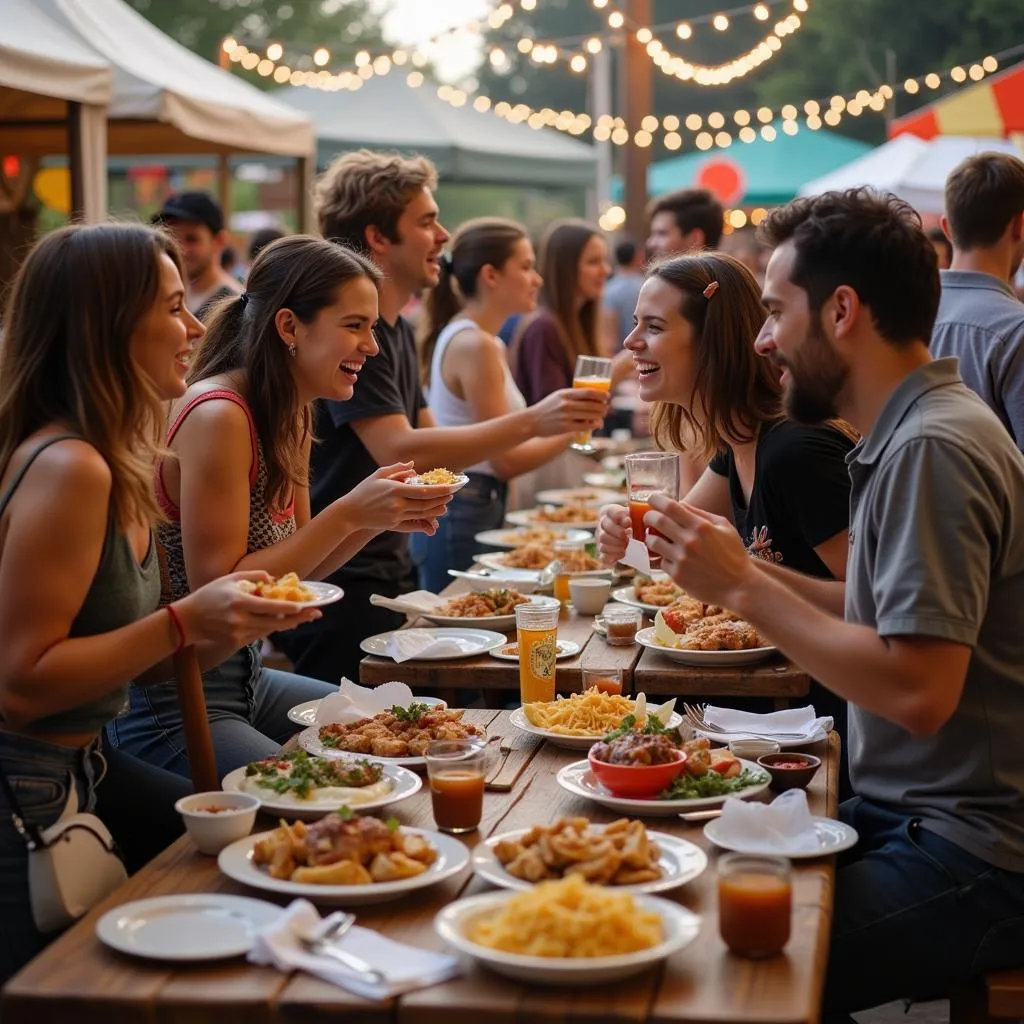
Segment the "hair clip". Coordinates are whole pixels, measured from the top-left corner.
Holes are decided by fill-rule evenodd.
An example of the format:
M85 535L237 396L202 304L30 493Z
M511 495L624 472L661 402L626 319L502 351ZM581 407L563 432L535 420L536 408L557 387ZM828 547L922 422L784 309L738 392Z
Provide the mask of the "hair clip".
M719 288L719 281L711 281L703 291L703 295L706 299L710 300Z
M244 309L247 305L249 300L249 295L247 291L242 291L238 297L242 308Z

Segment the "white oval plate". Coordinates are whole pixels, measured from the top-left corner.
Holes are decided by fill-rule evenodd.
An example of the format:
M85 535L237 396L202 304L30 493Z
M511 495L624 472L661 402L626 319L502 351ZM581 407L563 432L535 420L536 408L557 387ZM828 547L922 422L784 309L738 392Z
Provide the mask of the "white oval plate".
M436 639L450 639L459 647L459 653L449 653L410 660L444 660L474 657L488 652L496 647L506 644L508 640L503 634L487 630L468 628L439 628L430 630ZM360 645L361 650L365 653L381 657L389 657L386 653L387 644L394 630L365 638Z
M838 820L817 816L813 819L816 834L820 844L820 849L816 851L804 851L788 849L781 845L774 850L748 848L742 843L736 844L720 836L721 819L715 819L707 823L704 830L705 836L718 847L727 850L747 854L770 854L783 856L792 859L809 859L836 854L855 846L858 840L858 834L853 828Z
M656 651L675 661L683 664L706 667L724 667L744 665L762 661L777 652L777 648L772 646L736 651L699 651L669 648L655 642L655 627L648 627L637 632L635 640L643 646Z
M226 847L218 856L218 868L228 877L254 888L286 895L293 898L304 897L317 904L359 906L385 902L399 898L410 892L431 886L458 873L469 864L470 852L460 840L439 832L403 827L401 831L421 835L438 851L438 858L424 872L411 878L393 881L359 885L321 885L300 883L273 878L252 862L252 851L256 843L268 836L269 832L250 835Z
M315 725L317 712L322 698L301 703L290 709L287 716L289 720L298 725L305 727ZM446 702L437 697L425 696L415 696L412 702L424 704L430 707L438 706L442 708L448 707Z
M531 594L539 587L539 572L528 570L505 569L497 572L490 570L486 573L476 572L464 572L457 570L448 570L450 576L464 579L473 591L479 592L502 587L516 589L525 595Z
M433 487L440 486L448 486L452 494L462 489L469 481L469 477L465 474L454 474L457 478L455 483L448 485L440 484L427 484L423 483L418 475L410 478L406 482L415 486Z
M466 927L480 914L495 914L513 894L507 892L485 894L459 900L446 907L435 916L435 931L452 947L498 973L518 980L557 985L587 985L600 984L632 976L665 959L691 943L699 933L701 920L699 916L675 903L652 896L635 897L642 909L658 913L662 920L665 937L663 942L648 949L615 956L587 958L549 958L507 953L473 943L465 935Z
M611 593L611 599L630 606L639 608L653 615L660 611L664 611L669 605L656 605L639 600L635 595L635 586L625 586L614 589Z
M558 784L567 791L595 802L623 814L642 816L673 816L679 813L721 805L728 796L748 799L766 790L770 784L770 777L755 763L740 758L741 768L761 772L765 775L765 781L750 786L743 790L725 795L712 797L668 800L654 799L635 799L615 797L599 783L593 775L588 760L578 761L563 767L556 777Z
M677 888L699 876L706 868L708 861L705 852L692 843L673 835L648 830L648 837L659 845L661 853L658 863L663 877L652 881L628 885L608 885L610 891L637 894L664 892ZM534 883L510 875L495 854L494 848L501 841L518 839L532 830L524 828L494 836L474 848L472 858L474 872L486 881L497 887L520 891L532 888ZM591 824L591 828L602 832L605 825Z
M522 731L541 737L553 745L564 749L588 751L593 744L603 739L604 734L588 736L572 736L555 733L533 725L526 716L523 708L519 707L512 711L509 718L511 724ZM682 716L674 711L669 720L668 728L675 728L682 723ZM661 705L649 705L649 712L653 714L659 709Z
M490 570L502 572L511 568L502 561L503 555L491 551L491 553L479 553L474 556L474 560ZM599 568L597 569L572 573L573 576L597 576L607 578L613 578L616 571L608 568ZM542 570L522 570L539 574Z
M539 505L554 505L577 504L592 506L600 506L611 503L621 503L623 498L622 491L590 487L578 487L574 488L560 488L537 491L535 499Z
M320 607L332 604L342 599L344 595L344 589L335 585L318 581L301 580L301 586L307 589L314 594L313 600L290 602L297 608L309 608Z
M608 472L589 472L583 474L583 480L585 485L596 488L605 488L616 494L616 501L622 503L625 493L625 475L623 471L618 473Z
M490 656L496 659L519 663L518 643L514 641L504 646L490 651ZM558 640L556 659L561 659L577 655L581 649L581 645L575 641ZM515 653L506 653L510 647L515 647Z
M96 936L107 946L127 954L165 961L204 961L245 955L251 948L256 934L279 918L284 911L277 905L248 897L213 893L172 895L134 901L114 908L102 916L96 924Z
M506 514L506 521L514 525L524 527L545 527L553 530L565 532L595 530L598 524L598 520L568 523L553 523L537 519L537 514L541 508L528 509L510 512Z
M507 630L515 628L516 620L514 613L505 615L477 617L465 616L445 616L427 613L423 613L422 617L437 625L457 627L472 623L474 627L498 630ZM543 607L552 607L559 606L560 602L552 597L529 595L530 603Z
M511 550L530 542L524 539L520 531L513 529L498 529L485 531L475 535L474 540L478 543L493 547ZM561 535L557 539L583 543L591 543L594 539L594 534L585 529L575 527L559 529L557 525L551 525L551 529Z
M270 790L266 791L265 797L258 791L241 788L245 778L245 765L233 771L222 779L222 790L245 792L260 799L261 809L276 816L304 820L314 820L336 811L345 805L360 813L388 806L408 798L423 788L422 779L415 773L397 765L385 763L382 759L364 756L366 760L378 761L383 765L385 777L391 781L391 791L385 795L369 802L348 804L343 800L312 801L295 798L288 800Z

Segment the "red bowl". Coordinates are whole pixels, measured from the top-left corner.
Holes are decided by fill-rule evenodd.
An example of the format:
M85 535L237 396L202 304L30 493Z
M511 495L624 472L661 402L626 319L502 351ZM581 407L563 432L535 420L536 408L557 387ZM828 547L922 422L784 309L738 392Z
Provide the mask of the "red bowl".
M636 766L613 764L596 760L591 752L587 754L592 773L600 783L616 797L629 798L653 798L672 783L682 773L688 756L682 751L678 751L678 760L666 763L642 766Z

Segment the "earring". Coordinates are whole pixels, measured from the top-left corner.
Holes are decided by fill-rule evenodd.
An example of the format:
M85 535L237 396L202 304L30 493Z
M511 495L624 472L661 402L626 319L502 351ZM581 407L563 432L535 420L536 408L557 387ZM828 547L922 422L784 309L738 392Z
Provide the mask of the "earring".
M297 349L295 343L288 345L288 352L291 357L294 358L296 354Z

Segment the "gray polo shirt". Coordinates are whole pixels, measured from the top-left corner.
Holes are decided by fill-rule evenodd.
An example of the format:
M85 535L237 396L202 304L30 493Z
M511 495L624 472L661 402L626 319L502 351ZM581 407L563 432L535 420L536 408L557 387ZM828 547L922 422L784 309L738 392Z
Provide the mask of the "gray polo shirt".
M896 808L988 863L1024 873L1024 458L988 407L962 383L954 359L943 359L919 368L901 383L886 404L872 433L847 457L852 478L850 549L846 585L846 620L873 626L880 636L928 636L968 646L972 651L961 700L950 720L933 736L914 736L896 724L849 704L849 747L852 785L860 796Z
M955 356L959 359L959 369L964 382L984 399L1007 428L1019 448L1024 449L1024 304L1017 299L1007 283L989 274L970 271L941 271L942 296L929 350L935 358Z

